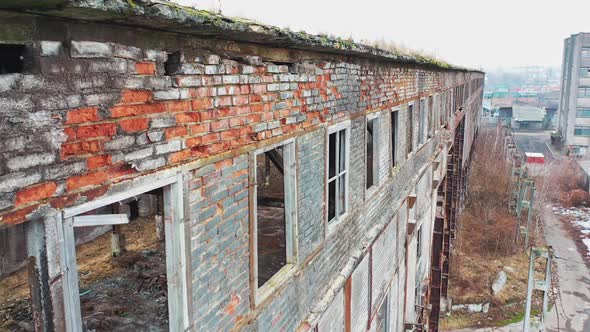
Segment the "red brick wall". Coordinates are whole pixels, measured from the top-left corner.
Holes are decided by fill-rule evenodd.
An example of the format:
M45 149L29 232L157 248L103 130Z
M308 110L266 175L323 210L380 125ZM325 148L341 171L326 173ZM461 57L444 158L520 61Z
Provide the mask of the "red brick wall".
M0 146L0 172L0 224L15 224L26 220L27 216L41 207L62 208L82 199L90 199L104 194L111 184L133 177L191 161L200 160L276 137L303 133L306 129L372 109L385 109L419 96L448 88L482 76L478 73L427 70L387 63L325 61L311 62L298 62L288 65L265 62L255 55L245 55L240 62L210 54L189 57L179 53L169 60L166 52L109 43L75 41L71 43L40 42L33 52L39 60L40 73L33 75L9 74L0 76L4 87L0 93L0 103L7 111L2 124L6 139Z

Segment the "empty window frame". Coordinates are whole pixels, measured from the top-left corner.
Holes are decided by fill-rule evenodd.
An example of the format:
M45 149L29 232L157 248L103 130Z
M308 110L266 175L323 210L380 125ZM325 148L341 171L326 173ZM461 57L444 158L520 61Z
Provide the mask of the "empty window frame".
M19 73L23 72L24 68L25 58L24 54L26 49L25 45L11 44L0 44L0 74L15 73Z
M590 77L590 67L581 67L579 71L579 77L581 78L585 78Z
M254 256L253 278L256 291L256 303L267 296L272 290L272 284L267 282L273 278L279 278L278 282L286 277L286 273L296 262L295 242L296 206L295 147L294 140L289 140L271 146L265 147L253 153L251 162L252 168L252 177L255 181L252 196L254 205L252 211L253 215L252 252Z
M399 133L398 126L398 121L399 109L394 109L394 110L391 114L391 163L392 167L394 167L398 164L397 147L399 139L398 138L398 131Z
M132 189L74 207L65 209L59 218L63 221L58 231L62 248L61 268L63 272L63 288L66 331L82 331L82 316L76 248L76 241L75 228L81 227L119 225L128 222L127 216L123 214L99 214L90 215L86 213L108 206L116 205L141 194L163 188L163 205L165 246L165 263L168 311L168 328L172 331L185 330L189 327L190 317L189 303L190 285L187 281L190 271L188 255L188 242L185 235L184 211L183 192L183 178L181 174L167 177L156 177L150 182L146 181Z
M413 120L414 106L413 102L408 104L407 111L407 118L408 120L406 126L406 134L407 152L408 156L413 150L413 131L414 127Z
M426 124L427 104L426 99L421 99L420 101L419 108L419 112L418 141L419 145L423 144L425 141Z
M345 121L329 128L327 138L327 148L326 173L327 183L326 187L327 211L327 220L329 225L333 225L342 220L348 210L349 200L348 196L349 180L349 175L350 121Z
M590 118L590 108L577 108L576 115L576 117L581 118Z
M379 114L367 114L366 129L366 169L366 190L379 185L379 123Z
M428 104L427 123L428 133L427 137L429 138L433 137L434 133L434 117L435 119L434 110L434 100L433 96L428 96L427 106Z
M587 127L577 126L575 127L574 128L574 135L577 136L590 136L590 127Z
M422 255L422 230L420 225L416 233L416 244L417 246L416 253L417 260L418 262Z

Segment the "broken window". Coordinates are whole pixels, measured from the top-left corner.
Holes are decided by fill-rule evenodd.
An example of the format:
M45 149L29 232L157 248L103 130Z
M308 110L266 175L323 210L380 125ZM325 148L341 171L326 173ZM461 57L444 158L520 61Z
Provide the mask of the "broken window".
M408 121L406 126L407 134L406 132L407 144L407 154L411 153L413 149L413 117L414 105L409 103L407 113L408 111Z
M63 243L65 250L64 302L68 329L79 331L84 330L106 331L119 330L185 330L188 326L188 292L186 278L187 265L182 206L182 185L178 182L179 176L157 180L144 186L145 190L132 189L129 193L121 193L63 211ZM163 187L159 187L163 183L169 183Z
M294 142L255 152L255 166L254 170L256 182L255 188L256 198L255 204L256 228L256 272L257 288L263 287L274 276L286 266L295 262L294 253L294 237L293 230L295 210L295 172L293 163L294 157Z
M344 215L347 210L348 204L348 172L349 126L349 122L330 128L328 136L328 158L327 162L328 174L327 188L328 210L328 217L327 219L329 223L338 220Z
M378 181L379 175L378 173L379 169L379 150L378 148L379 118L375 116L371 118L367 117L366 132L366 188L368 189L378 184L379 180Z
M397 153L398 136L397 138L398 132L398 112L397 110L391 113L391 162L393 168L397 165L397 156L396 151Z

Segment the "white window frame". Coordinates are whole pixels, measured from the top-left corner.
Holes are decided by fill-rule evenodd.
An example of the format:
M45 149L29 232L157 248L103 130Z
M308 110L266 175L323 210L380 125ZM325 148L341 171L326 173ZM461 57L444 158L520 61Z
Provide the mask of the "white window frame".
M67 331L82 331L82 322L80 302L78 273L74 232L74 227L90 226L92 224L101 225L125 223L121 215L104 216L91 218L78 215L163 187L164 197L165 241L168 296L167 298L169 313L169 331L184 331L190 327L190 298L191 294L188 276L192 271L188 268L190 251L186 239L184 211L183 174L178 174L165 177L153 176L153 181L145 181L145 185L139 185L129 190L115 194L70 208L64 209L61 214L62 222L58 230L58 236L61 243L61 267L63 275L64 317Z
M380 170L379 166L380 160L380 151L381 153L380 144L381 116L380 111L375 113L371 113L366 115L365 132L365 145L364 143L365 151L365 187L364 185L366 196L365 194L365 199L371 197L380 185ZM372 169L373 173L373 184L368 188L366 187L367 175L367 171L366 164L368 161L368 151L366 150L367 144L367 137L366 133L369 120L370 121L375 121L373 124L373 165Z
M418 133L418 149L427 142L427 133L428 129L427 124L427 118L428 114L425 112L428 108L428 98L420 98L419 106L419 110Z
M390 127L393 123L392 119L394 115L397 115L397 119L395 128L391 127L390 130L390 145L395 143L395 147L390 147L389 151L391 159L390 161L393 169L398 166L400 161L398 157L399 155L400 129L399 131L400 125L400 112L401 108L398 106L392 109L390 113ZM395 141L394 139L393 135L395 135Z
M351 125L351 120L346 120L328 127L325 139L325 154L326 158L325 163L325 208L325 219L326 221L328 234L332 232L338 224L347 218L349 212L350 200L350 192L349 188L350 180L350 169L349 165L350 157L350 147ZM344 155L345 161L345 171L338 174L331 178L329 178L329 135L340 131L345 130L346 139L345 146L346 151ZM337 178L344 175L345 179L345 203L343 215L338 216L338 200L335 201L336 207L336 217L332 220L328 220L329 200L329 183L332 181L337 181ZM339 152L339 136L335 136L337 137L336 147ZM336 186L337 190L339 190L337 184ZM337 155L341 155L338 152Z
M406 144L405 149L406 159L407 159L416 151L417 147L413 144L415 136L413 124L414 121L415 101L409 101L405 107L406 111L406 133L405 131L406 139L405 138ZM408 143L408 137L407 138L408 130L408 125L410 132L410 139ZM411 119L410 118L410 114L411 112L412 121L407 121ZM408 153L408 144L410 145L410 150ZM410 111L410 107L413 109Z
M250 185L251 209L250 235L251 241L251 266L252 276L251 288L254 292L254 304L258 305L278 288L276 287L283 283L292 276L297 262L297 197L296 160L295 153L296 149L294 137L280 142L260 148L250 154L250 165L251 187ZM257 182L256 165L257 156L271 150L283 146L283 162L284 172L283 176L285 196L285 218L286 264L278 271L264 284L258 288L258 255L257 228L258 224L257 213Z

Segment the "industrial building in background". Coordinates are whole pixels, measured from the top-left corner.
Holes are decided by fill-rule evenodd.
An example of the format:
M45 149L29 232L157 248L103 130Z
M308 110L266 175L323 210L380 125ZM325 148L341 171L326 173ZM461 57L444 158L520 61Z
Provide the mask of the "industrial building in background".
M564 46L562 66L561 91L559 107L559 120L558 125L559 133L563 142L569 148L572 155L579 156L587 155L590 142L590 33L578 33L564 40Z
M431 59L390 52L339 39L294 32L159 1L48 1L4 1L0 6L4 29L0 34L0 130L0 235L3 244L0 289L0 329L48 331L114 330L227 331L438 331L438 320L447 303L448 277L473 145L480 123L484 74Z

